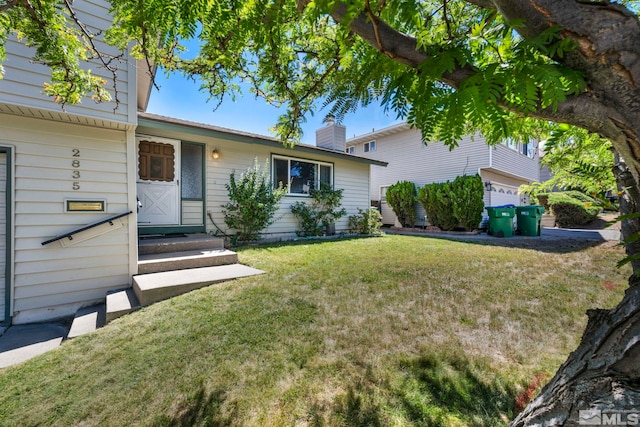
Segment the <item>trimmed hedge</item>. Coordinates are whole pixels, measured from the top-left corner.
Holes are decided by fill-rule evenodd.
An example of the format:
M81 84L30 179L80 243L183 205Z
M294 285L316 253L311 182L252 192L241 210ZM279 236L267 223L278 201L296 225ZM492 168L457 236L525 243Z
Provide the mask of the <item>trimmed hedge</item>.
M482 219L484 189L480 175L470 176L459 176L452 182L436 183L428 184L418 190L418 200L423 206L427 214L427 218L430 224L446 231L461 227L469 231L477 229Z
M601 210L601 206L591 197L575 191L569 191L565 192L555 192L542 194L538 196L538 202L545 207L545 210L549 211L555 216L556 224L561 227L567 227L584 225L596 219Z
M399 221L403 227L414 227L416 222L416 214L414 204L416 200L416 188L414 183L407 181L400 181L388 187L386 194L386 198L387 202L392 208Z
M418 190L418 200L423 206L426 212L429 224L437 227L445 231L452 230L458 225L458 221L455 217L453 211L453 204L451 198L451 183L448 181L444 183L434 183L428 184Z

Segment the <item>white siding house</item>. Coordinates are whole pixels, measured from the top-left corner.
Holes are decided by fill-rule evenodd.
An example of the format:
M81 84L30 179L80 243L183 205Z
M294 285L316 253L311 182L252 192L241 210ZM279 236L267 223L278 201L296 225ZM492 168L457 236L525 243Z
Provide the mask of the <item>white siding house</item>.
M139 216L139 232L143 234L163 232L216 232L216 226L226 233L232 233L225 226L222 206L229 202L226 185L232 172L239 174L257 162L263 167L268 164L273 176L277 162L288 167L290 161L303 163L323 172L332 186L337 189L343 189L342 205L349 214L336 222L336 232L345 232L348 228L348 216L357 213L357 208L366 209L370 204L369 165L381 167L386 163L346 154L343 148L339 151L300 144L290 148L283 146L281 142L271 138L239 131L146 113L139 113L138 141L150 141L175 144L181 154L182 162L176 162L176 176L183 176L182 194L173 196L179 213L175 219L167 222L157 218L151 219L152 223L147 223L143 217L145 208L154 203L146 197L141 199L143 207ZM283 200L276 216L278 220L261 234L265 237L291 237L299 227L297 221L290 211L290 207L294 202L309 200L308 188L297 187L293 181L289 193ZM185 182L202 180L193 191L186 189ZM147 183L139 181L138 194L144 194ZM212 155L215 149L217 159Z
M0 254L0 324L32 322L68 315L89 301L104 297L106 290L126 286L137 267L136 217L125 215L135 209L135 182L131 179L134 173L136 109L136 61L126 55L118 72L118 108L114 101L99 104L89 100L63 109L43 93L43 84L50 80L50 69L32 61L35 51L14 38L7 40L4 79L0 80L0 231L2 250ZM79 18L90 30L98 32L110 25L109 4L101 0L75 2L74 6ZM97 227L75 236L75 240L66 239L65 246L59 241L43 244L55 237L120 214L125 214L111 225ZM103 77L111 87L112 74L94 64L87 64L94 74ZM100 48L105 47L100 40L95 39Z
M118 73L117 102L97 104L87 98L79 105L67 105L64 110L43 93L43 83L50 80L50 70L33 62L34 51L15 39L7 41L4 79L0 80L0 326L39 321L72 315L79 308L103 300L107 291L129 287L133 275L138 273L138 238L140 234L197 233L213 231L211 219L223 229L222 206L228 201L225 186L232 171L242 172L256 160L273 164L276 159L290 159L315 165L336 188L344 188L343 205L351 215L370 205L369 167L386 163L344 154L344 137L340 150L299 145L288 149L277 141L267 137L144 113L150 93L149 67L125 55ZM110 25L108 2L100 0L75 0L74 8L83 22L96 32ZM298 226L288 209L293 202L307 199L309 194L290 194L283 202L278 221L265 231L266 235L281 237L293 236ZM109 82L112 76L94 64L86 65ZM347 217L336 224L336 232L347 229ZM340 134L339 129L326 129L332 134ZM143 207L137 212L139 198Z
M373 205L380 205L384 224L396 225L396 217L384 198L385 191L391 185L402 180L410 181L419 186L434 182L443 182L454 179L458 176L479 174L485 185L484 206L497 206L507 204L521 205L527 202L517 193L520 185L539 180L539 160L536 144L526 145L510 141L494 146L488 146L481 135L467 136L458 141L459 145L452 150L441 142L431 142L426 145L422 143L420 130L412 129L406 122L392 126L347 140L346 151L355 155L388 162L388 167L371 166L371 192ZM418 225L426 225L426 215L421 205L417 203Z

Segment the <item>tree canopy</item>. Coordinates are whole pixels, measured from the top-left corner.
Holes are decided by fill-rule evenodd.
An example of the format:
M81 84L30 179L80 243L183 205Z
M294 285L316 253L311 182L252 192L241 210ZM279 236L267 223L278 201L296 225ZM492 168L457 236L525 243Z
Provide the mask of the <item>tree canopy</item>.
M0 59L4 58L4 43L11 34L37 49L36 60L52 67L52 79L44 90L62 104L78 102L85 95L104 102L119 92L86 70L87 60L106 67L116 79L122 53L108 53L101 39L152 63L167 72L179 71L198 79L215 100L234 95L241 80L249 84L255 94L287 109L276 125L276 132L287 143L300 138L300 122L307 114L323 110L340 120L346 113L366 104L379 103L422 131L424 141L441 140L453 147L461 135L480 130L491 143L507 137L543 137L560 124L575 126L609 141L625 162L615 167L618 184L623 191L621 209L630 214L622 225L626 236L640 232L640 31L639 1L569 0L111 0L114 24L104 34L85 25L75 12L72 0L0 0ZM640 353L640 279L635 273L623 301L613 310L590 311L590 321L581 344L537 398L513 424L556 425L577 418L578 402L608 402L623 411L640 400L638 357ZM196 56L184 54L185 42L198 39L200 50ZM626 243L629 255L640 254L640 239Z
M612 147L609 141L583 129L560 124L554 127L549 136L544 142L540 161L542 165L546 166L552 175L549 180L542 182L535 182L528 186L521 187L521 191L534 195L540 193L551 191L555 188L567 190L576 190L592 196L602 201L609 192L616 192L616 181L613 172L615 158Z

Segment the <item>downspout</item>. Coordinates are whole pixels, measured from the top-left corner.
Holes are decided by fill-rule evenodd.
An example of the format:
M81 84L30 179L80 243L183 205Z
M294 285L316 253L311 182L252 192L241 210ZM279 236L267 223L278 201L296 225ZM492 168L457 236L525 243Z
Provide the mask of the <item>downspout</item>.
M6 219L5 230L6 234L5 261L5 313L0 313L5 317L0 320L0 325L10 326L12 319L11 313L12 311L12 295L14 260L13 249L13 216L14 212L13 205L13 196L12 189L14 188L13 183L14 176L13 169L13 155L14 151L10 146L5 149L6 155L6 166L7 171L5 188L6 192L6 210L5 215Z

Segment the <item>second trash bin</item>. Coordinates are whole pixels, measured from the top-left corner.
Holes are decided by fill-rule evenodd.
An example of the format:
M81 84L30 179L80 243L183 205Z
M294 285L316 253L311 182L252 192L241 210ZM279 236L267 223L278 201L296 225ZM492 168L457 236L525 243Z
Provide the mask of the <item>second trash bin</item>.
M544 206L534 205L529 206L520 206L516 207L517 221L517 233L526 236L540 236L541 221L544 210Z
M494 235L498 237L513 237L513 219L515 215L515 205L504 205L506 206L486 207L489 218L489 227L488 232L490 235Z

